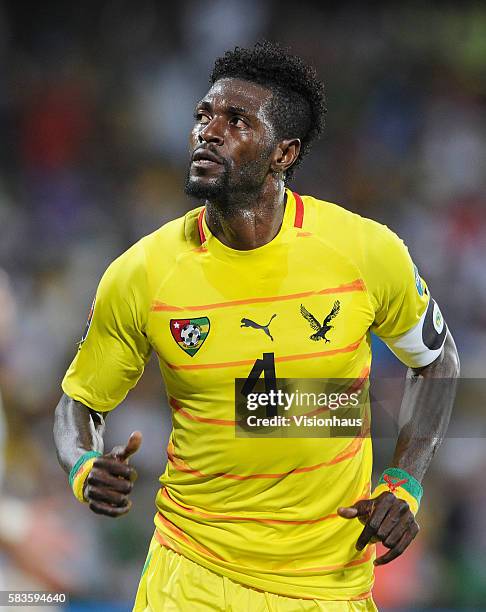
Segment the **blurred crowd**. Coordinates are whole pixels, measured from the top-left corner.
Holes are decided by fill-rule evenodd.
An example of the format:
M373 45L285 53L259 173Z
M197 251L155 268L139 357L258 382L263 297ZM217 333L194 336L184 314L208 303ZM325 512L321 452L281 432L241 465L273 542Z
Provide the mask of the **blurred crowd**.
M213 59L235 45L245 46L263 38L279 41L314 64L327 86L328 108L326 133L298 171L291 186L300 193L315 195L387 224L405 240L420 271L441 308L458 344L464 378L485 378L486 344L486 5L479 3L377 5L372 9L344 3L332 9L319 2L240 0L183 1L174 3L128 2L26 4L5 2L0 7L0 127L4 143L0 151L0 383L5 418L3 441L3 493L0 505L0 573L8 587L67 588L80 600L129 601L133 597L151 532L157 477L163 470L170 417L156 364L152 361L137 388L108 420L107 446L124 443L132 430L141 429L145 439L134 462L139 472L132 513L118 521L97 517L75 501L56 459L51 431L62 376L75 352L99 278L110 261L144 235L194 206L183 193L194 102L206 92ZM404 557L377 572L376 600L386 607L410 609L431 606L486 608L486 454L484 422L470 425L470 436L446 440L426 480L420 537ZM394 356L376 342L376 373L399 372ZM384 467L394 447L382 441L375 444L377 471ZM2 516L17 515L18 534L2 534Z

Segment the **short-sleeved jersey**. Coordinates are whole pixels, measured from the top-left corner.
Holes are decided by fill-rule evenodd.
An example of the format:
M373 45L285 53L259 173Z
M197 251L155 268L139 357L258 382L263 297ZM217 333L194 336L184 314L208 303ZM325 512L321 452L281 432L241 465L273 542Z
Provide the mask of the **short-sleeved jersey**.
M266 439L235 438L234 378L247 378L256 360L271 352L277 378L363 378L369 375L371 362L370 329L387 340L408 365L425 365L437 355L438 346L428 351L410 339L411 330L421 329L430 298L426 286L418 275L403 242L385 226L352 213L336 205L287 191L283 224L274 240L248 252L231 249L212 235L206 223L203 208L197 208L139 241L111 264L100 282L88 331L62 383L65 394L98 411L112 410L136 383L153 348L157 354L172 413L173 429L167 451L168 461L157 497L156 530L161 542L213 571L255 588L288 596L334 600L366 597L372 587L374 544L358 552L354 546L362 527L358 521L348 521L337 516L336 510L370 494L372 451L370 437ZM301 306L322 322L338 300L339 309L324 337L315 337ZM268 334L261 328L242 325L243 318L264 325L271 320Z

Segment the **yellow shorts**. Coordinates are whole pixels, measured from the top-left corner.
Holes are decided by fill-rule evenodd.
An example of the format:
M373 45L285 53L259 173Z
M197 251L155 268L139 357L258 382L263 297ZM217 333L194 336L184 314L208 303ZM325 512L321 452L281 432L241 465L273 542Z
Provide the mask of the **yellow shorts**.
M151 542L136 597L133 612L316 612L320 611L331 612L376 612L377 609L371 597L363 600L355 601L340 601L306 600L281 596L272 593L259 591L245 586L213 572L177 553L161 545L154 537Z

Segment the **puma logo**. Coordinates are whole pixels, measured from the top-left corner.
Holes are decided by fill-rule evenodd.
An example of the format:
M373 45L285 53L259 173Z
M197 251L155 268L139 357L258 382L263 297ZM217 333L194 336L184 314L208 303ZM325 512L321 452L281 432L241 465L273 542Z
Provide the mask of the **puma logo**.
M250 319L246 318L242 318L240 327L249 327L263 330L266 335L273 341L274 339L271 334L269 330L269 326L272 321L277 315L273 314L269 321L266 325L262 325L257 323Z

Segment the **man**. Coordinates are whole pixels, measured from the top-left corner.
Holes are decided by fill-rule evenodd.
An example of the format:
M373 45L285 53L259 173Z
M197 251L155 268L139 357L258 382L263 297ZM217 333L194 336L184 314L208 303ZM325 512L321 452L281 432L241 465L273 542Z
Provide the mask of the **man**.
M440 313L400 239L387 228L326 202L293 193L285 185L322 128L325 109L323 87L312 69L277 46L265 42L250 49L235 49L216 61L209 91L196 106L186 192L206 203L139 241L110 265L100 283L80 348L63 381L64 395L56 409L55 436L59 460L69 476L76 496L97 513L116 517L128 512L134 471L127 460L141 445L141 433L134 432L126 445L103 455L104 414L117 406L139 379L152 350L156 350L172 410L173 430L167 450L168 462L156 500L155 529L135 602L135 610L375 610L371 595L375 541L382 541L389 550L374 563L384 565L402 553L419 531L415 518L422 491L420 483L447 427L453 399L450 387L442 384L438 393L418 382L434 377L455 378L458 374L457 350ZM376 332L411 370L403 402L404 418L394 455L371 499L371 440L365 435L350 439L235 437L235 379L315 378L366 379L371 366L370 330Z

